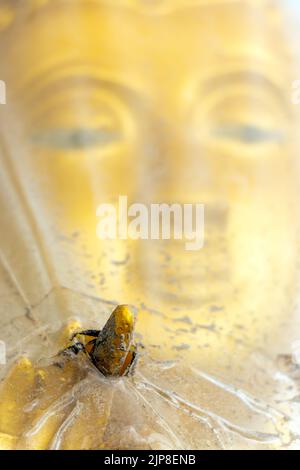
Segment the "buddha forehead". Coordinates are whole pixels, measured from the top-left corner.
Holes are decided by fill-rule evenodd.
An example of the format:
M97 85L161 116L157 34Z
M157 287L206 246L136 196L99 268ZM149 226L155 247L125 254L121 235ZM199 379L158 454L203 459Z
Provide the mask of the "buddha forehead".
M218 37L225 37L229 40L237 35L249 39L249 32L253 41L260 41L260 46L264 46L260 33L257 38L255 32L260 31L265 39L270 31L265 29L276 23L275 13L282 11L281 2L246 0L77 0L27 0L23 2L16 0L0 0L0 32L15 26L14 32L23 26L30 25L38 28L37 24L56 23L55 33L51 34L53 40L58 36L71 35L79 31L85 32L76 39L80 42L84 42L85 36L92 37L95 33L94 25L96 25L98 37L105 37L115 29L118 34L112 37L115 43L121 42L123 35L131 31L132 35L129 39L135 39L135 33L139 34L139 46L143 46L149 43L158 45L162 50L174 37L175 33L184 29L184 34L177 38L177 42L185 44L191 39L195 40L194 47L204 46L200 40L202 34L215 37L216 42ZM68 25L65 31L58 27L61 24ZM163 37L163 41L157 41L158 37ZM198 40L194 35L198 33ZM46 27L45 34L49 32ZM212 40L210 46L214 46ZM210 53L214 50L210 48Z
M200 81L210 82L212 86L221 84L210 80L219 76L224 86L224 76L245 70L248 75L247 81L257 85L258 81L248 72L254 67L256 73L269 77L277 77L277 81L286 82L285 74L289 68L281 69L286 57L282 26L274 20L274 4L272 11L270 2L264 2L242 1L167 0L163 1L127 0L76 0L70 1L56 0L32 1L17 3L0 2L0 7L14 7L14 16L7 25L0 48L6 50L2 65L10 75L10 84L26 84L26 80L45 72L53 71L52 78L57 79L61 76L83 75L107 77L110 82L115 80L162 100L168 96L173 100L175 96L185 100L194 95ZM275 67L280 67L280 73L273 72ZM22 41L16 41L19 34Z

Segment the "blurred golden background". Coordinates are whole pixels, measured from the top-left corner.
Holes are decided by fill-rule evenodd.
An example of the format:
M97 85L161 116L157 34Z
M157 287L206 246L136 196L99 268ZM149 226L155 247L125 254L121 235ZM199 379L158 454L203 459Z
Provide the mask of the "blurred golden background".
M7 343L8 369L18 356L27 357L4 382L0 424L4 446L37 447L196 448L277 448L299 446L299 407L293 398L299 394L298 366L293 355L293 345L299 339L299 107L292 102L292 83L300 78L299 39L300 7L281 1L98 0L0 0L0 79L6 83L7 103L0 106L0 223L0 289L1 299L0 338ZM104 426L109 436L92 443L74 435L74 430L62 428L75 410L81 421L78 432L88 436L81 398L63 412L60 424L42 430L49 437L40 444L31 443L32 428L40 432L29 411L25 422L23 409L30 404L37 377L21 401L10 395L13 382L25 385L24 370L31 370L31 361L53 356L58 349L58 331L75 317L86 328L103 326L114 304L128 303L137 310L137 333L146 347L134 385L124 385L128 396L128 413L136 392L148 407L145 417L118 425L102 409L108 398L96 403L99 416L107 415ZM205 203L205 246L200 251L186 251L182 240L98 240L96 209L101 202L117 204L119 195L128 195L129 202ZM176 393L177 405L163 404L163 396ZM137 434L124 442L125 426L132 426ZM152 422L154 415L168 424L158 431ZM120 384L112 403L119 410ZM50 394L51 378L43 386L44 394ZM22 414L22 420L11 429L9 423ZM57 430L71 434L58 441ZM92 392L94 377L85 386ZM99 393L109 388L104 380ZM29 432L26 442L18 437ZM43 409L47 416L48 402Z

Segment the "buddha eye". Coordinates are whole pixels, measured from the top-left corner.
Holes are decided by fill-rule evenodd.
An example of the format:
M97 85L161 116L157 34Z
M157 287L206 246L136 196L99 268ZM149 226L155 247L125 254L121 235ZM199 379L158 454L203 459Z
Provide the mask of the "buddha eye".
M78 152L91 149L101 153L112 150L116 150L133 139L134 127L132 114L128 102L126 90L100 81L93 80L90 76L84 77L71 77L49 85L31 98L31 106L32 110L27 124L28 128L29 141L38 149L60 152Z
M212 129L212 136L221 140L231 141L236 140L243 144L248 145L268 143L281 143L284 139L284 135L283 131L277 129L264 127L254 124L250 123L240 124L233 124L223 124L216 127Z
M79 150L92 147L105 146L121 140L121 133L116 130L101 128L91 128L80 127L76 128L69 128L51 129L38 132L32 135L32 143L49 148L65 150Z
M200 142L219 155L225 155L230 158L259 157L275 155L279 148L286 143L289 132L290 106L282 89L267 76L250 70L241 70L224 75L218 75L211 78L209 82L204 83L200 93L201 100L196 102L193 109L192 120L195 131L195 143Z

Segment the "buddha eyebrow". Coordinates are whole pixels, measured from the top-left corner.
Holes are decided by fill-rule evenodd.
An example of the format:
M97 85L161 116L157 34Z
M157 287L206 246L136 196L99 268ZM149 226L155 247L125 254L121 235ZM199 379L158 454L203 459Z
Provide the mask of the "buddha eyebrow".
M233 73L215 75L215 76L204 82L200 83L199 89L202 94L214 93L218 89L225 89L229 86L242 84L247 85L255 92L255 90L264 90L266 94L272 94L285 112L290 116L290 103L286 98L285 90L283 89L268 77L262 73L251 70L244 69Z
M53 80L47 80L47 77L55 71L53 68L46 69L45 73L26 83L23 92L21 91L24 100L37 100L40 96L41 100L46 94L54 94L61 91L64 86L70 88L82 87L85 91L90 89L101 90L108 90L115 94L129 104L133 104L134 108L149 109L149 98L143 89L142 85L138 83L138 80L133 80L134 87L130 84L115 77L109 78L92 75L89 71L77 73L78 64L68 63L70 64L60 63L54 67L59 70L62 68L66 71L65 75L59 76ZM30 90L34 93L29 93Z

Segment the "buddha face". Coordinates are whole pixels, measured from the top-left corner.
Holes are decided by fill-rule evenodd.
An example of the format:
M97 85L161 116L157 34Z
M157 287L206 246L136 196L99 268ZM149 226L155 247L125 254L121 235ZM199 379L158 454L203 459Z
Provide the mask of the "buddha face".
M187 357L195 361L233 361L257 348L278 352L274 346L278 338L291 340L291 325L296 293L298 246L297 235L299 217L297 203L298 172L297 135L299 109L293 105L290 95L291 85L297 74L290 52L295 44L286 27L285 11L269 2L258 6L251 2L158 1L149 6L143 1L29 1L21 4L17 2L0 1L1 55L0 77L7 85L7 106L1 108L2 136L24 195L32 208L40 236L45 238L49 264L59 286L111 301L136 305L141 312L138 324L144 340L159 358ZM102 203L117 203L118 195L127 195L130 202L201 203L205 204L205 245L200 251L185 251L183 240L103 241L96 237L96 207ZM20 279L24 292L31 292L32 277L22 274Z

